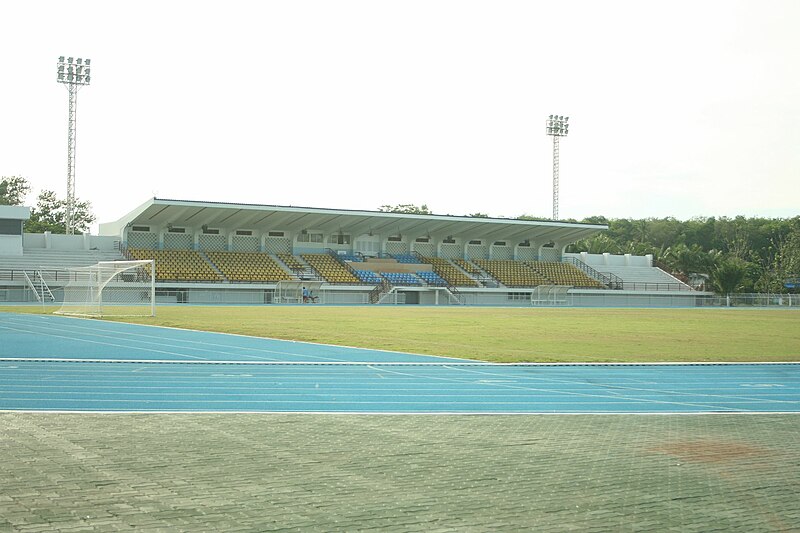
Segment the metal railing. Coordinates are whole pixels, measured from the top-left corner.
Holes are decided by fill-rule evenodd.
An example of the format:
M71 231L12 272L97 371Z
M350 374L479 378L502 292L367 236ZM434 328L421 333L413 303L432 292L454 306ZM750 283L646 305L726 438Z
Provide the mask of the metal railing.
M624 281L618 276L612 273L602 273L593 268L577 258L571 257L564 257L563 262L571 264L592 278L598 281L610 289L617 290L623 289Z
M40 276L50 282L65 283L76 280L75 273L66 270L54 269L42 269L38 270ZM26 282L26 278L27 274L25 269L0 269L0 281L11 281Z
M631 282L623 281L620 288L627 291L669 291L673 292L678 291L694 291L694 289L689 286L682 283L668 282Z
M653 266L663 271L671 276L676 279L688 285L689 281L688 277L682 274L676 272L672 270L669 266L662 262L655 260L653 262Z
M724 296L715 295L704 297L698 299L698 306L705 307L736 307L740 308L755 307L768 307L791 308L800 310L800 294L747 293Z

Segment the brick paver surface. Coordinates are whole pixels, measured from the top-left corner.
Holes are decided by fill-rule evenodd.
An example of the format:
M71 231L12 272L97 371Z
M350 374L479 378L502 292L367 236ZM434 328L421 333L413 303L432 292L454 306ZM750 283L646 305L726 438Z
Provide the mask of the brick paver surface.
M0 413L0 531L113 531L117 530L210 531L465 531L800 531L800 415L606 416L400 416L297 415L123 415Z

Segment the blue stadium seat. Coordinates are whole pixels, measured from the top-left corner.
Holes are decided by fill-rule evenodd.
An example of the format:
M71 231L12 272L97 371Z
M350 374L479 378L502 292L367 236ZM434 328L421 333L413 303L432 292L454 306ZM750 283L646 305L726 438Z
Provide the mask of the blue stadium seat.
M446 286L449 284L443 278L434 272L430 271L419 271L415 274L429 285L436 286Z
M392 256L398 263L411 264L420 264L421 262L415 255L411 254L398 254Z
M418 286L422 284L421 280L413 274L407 273L380 272L380 274L389 281L392 285L413 286Z
M354 270L356 275L362 282L367 283L372 283L377 284L382 283L382 279L379 275L372 271L364 270Z

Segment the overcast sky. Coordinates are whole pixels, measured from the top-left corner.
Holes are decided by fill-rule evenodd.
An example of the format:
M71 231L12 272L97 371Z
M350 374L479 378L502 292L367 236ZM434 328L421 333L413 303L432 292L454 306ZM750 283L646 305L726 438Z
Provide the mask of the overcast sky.
M413 1L264 1L4 2L0 27L0 176L23 175L35 187L66 195L67 141L67 89L55 81L58 55L92 58L92 81L78 96L76 192L79 199L90 201L100 223L115 220L155 195L160 198L375 210L383 204L427 204L434 213L459 215L479 212L499 217L552 215L552 139L545 135L545 119L552 113L570 116L570 135L561 142L560 218L606 217L795 216L800 214L800 7L798 0L708 1Z

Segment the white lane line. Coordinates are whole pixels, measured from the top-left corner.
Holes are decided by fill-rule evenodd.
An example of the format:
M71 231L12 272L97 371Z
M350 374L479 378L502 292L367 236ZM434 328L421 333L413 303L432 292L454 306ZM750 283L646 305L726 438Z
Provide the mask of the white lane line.
M260 353L327 361L348 361L348 359L342 359L330 356L320 356L288 350L277 350L264 348L239 346L235 344L223 344L212 342L156 336L157 341L135 339L137 342L162 346L167 342L180 343L168 345L172 347L180 347L192 350L196 349L185 345L202 345L195 350L208 351L209 347L239 350ZM309 347L320 346L345 350L367 350L363 349L311 343L300 343L293 341L245 336L237 336L221 333L179 329L175 331L222 336L241 337L258 341L308 345ZM62 332L72 332L77 329L90 331L89 335L107 338L117 338L122 335L130 337L143 337L147 339L153 339L153 335L121 331L108 334L95 333L95 329L79 325L71 326L67 328L60 328ZM277 359L238 352L218 351L212 353L219 353L263 360L277 360ZM44 326L33 325L29 327L44 328ZM56 329L47 326L47 330ZM173 328L159 328L169 330ZM29 325L23 321L23 325Z
M278 360L274 358L270 358L242 353L238 351L212 350L207 347L222 347L228 349L240 349L285 355L289 355L327 361L338 360L334 358L271 350L259 349L240 348L233 346L195 341L182 341L172 340L172 342L180 342L180 344L172 344L156 338L156 340L144 340L138 339L131 341L139 344L182 349L189 351L204 352L208 353L210 357L221 354L260 360ZM4 326L8 329L31 334L56 336L46 332L59 331L66 334L60 338L70 339L76 342L93 342L83 337L67 334L74 333L73 329L32 326L35 330L28 330ZM119 339L118 335L81 332L79 335L109 339ZM126 343L125 347L144 351L149 349ZM183 354L187 357L205 360L209 357L194 356ZM193 347L186 344L197 344L205 347Z
M482 385L521 390L525 390L555 394L559 394L595 398L609 398L626 400L630 402L637 402L672 405L680 405L688 407L699 407L717 410L732 411L739 411L740 409L713 405L685 402L645 399L620 396L611 396L604 394L599 394L581 393L573 391L566 391L523 386L519 385L511 385L498 383L488 384ZM459 379L431 376L421 376L395 371L384 369L384 372L407 376L421 377L427 379L447 381L461 383L465 383L464 379Z
M779 400L760 397L741 396L695 392L685 392L668 389L646 388L634 387L604 383L588 383L585 381L538 377L531 376L530 379L537 381L578 385L627 391L636 392L658 393L668 395L699 397L707 397L710 399L728 399L761 402L788 403L798 403L797 401L791 400ZM452 366L451 368L462 372L475 373L483 375L502 376L501 374L463 367Z
M195 359L203 359L202 357L194 356L187 354L149 348L140 348L128 345L102 341L97 341L89 339L77 339L73 337L65 335L58 335L53 333L39 332L33 332L25 330L19 330L15 328L10 328L6 327L6 329L28 333L33 333L40 335L56 338L69 340L114 347L119 348L123 348L127 350L136 350L171 355L179 357L185 357ZM15 359L13 358L2 358L8 360Z

